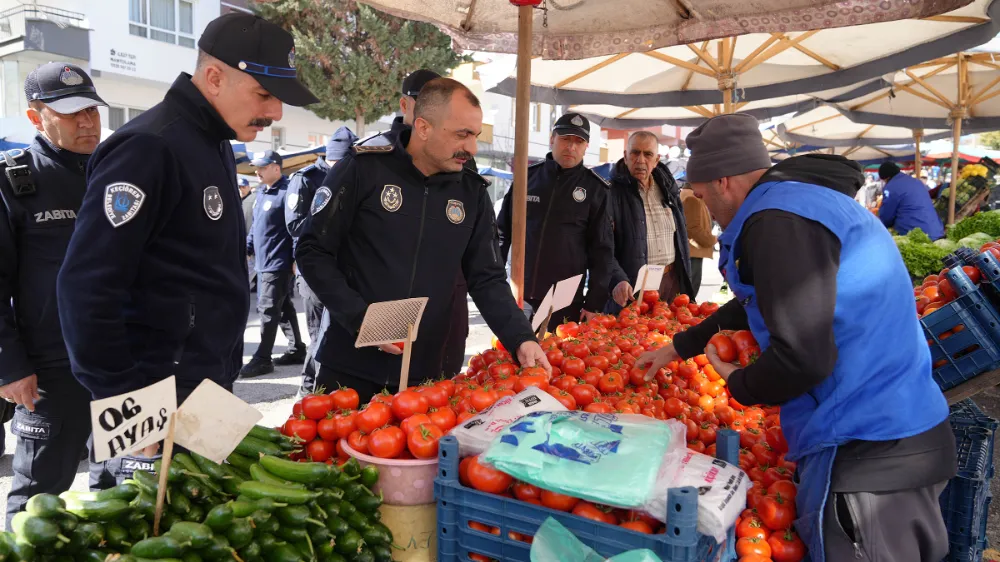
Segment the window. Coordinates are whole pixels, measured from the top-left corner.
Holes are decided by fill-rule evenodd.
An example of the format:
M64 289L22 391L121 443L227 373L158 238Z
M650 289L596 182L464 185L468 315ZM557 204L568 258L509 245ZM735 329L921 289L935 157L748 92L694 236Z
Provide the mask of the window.
M145 112L145 110L133 108L129 108L128 111L128 119L129 121L133 119L134 119L140 115Z
M308 136L309 147L327 146L326 145L329 139L329 135L314 133L310 133Z
M285 132L283 128L276 127L272 127L272 150L276 151L285 145Z
M116 130L122 126L127 122L141 115L146 110L135 108L116 106L108 106L108 120L107 127L111 130Z
M553 105L554 106L550 106L549 119L549 126L550 128L554 126L556 121L558 118L557 110L557 106Z
M136 36L148 38L163 42L191 48L195 48L195 40L193 36L193 2L186 0L129 0L129 33Z
M539 132L542 131L542 126L541 122L542 112L541 104L533 103L530 108L530 129L535 132Z

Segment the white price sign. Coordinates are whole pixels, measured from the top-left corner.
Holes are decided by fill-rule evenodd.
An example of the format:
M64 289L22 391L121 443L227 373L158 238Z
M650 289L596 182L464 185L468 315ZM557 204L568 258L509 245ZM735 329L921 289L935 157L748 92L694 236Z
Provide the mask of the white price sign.
M91 402L92 429L95 460L99 462L137 451L145 447L159 442L167 435L170 416L177 410L176 385L174 376L170 376L162 381L131 392Z

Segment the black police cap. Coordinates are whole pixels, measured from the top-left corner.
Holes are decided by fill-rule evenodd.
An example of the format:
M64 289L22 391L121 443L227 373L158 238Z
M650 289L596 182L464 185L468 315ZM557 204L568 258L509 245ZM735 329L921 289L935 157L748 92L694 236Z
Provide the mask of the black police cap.
M557 120L553 127L553 132L560 136L570 135L580 137L589 143L590 135L590 123L588 119L579 113L566 113Z
M320 101L296 78L294 40L292 35L278 26L258 16L241 12L232 12L210 21L198 42L199 49L229 65L252 75L268 92L287 104L294 106L304 106Z
M411 73L403 80L402 87L402 94L411 97L416 98L424 85L430 81L442 77L437 73L427 69L420 69Z
M267 150L260 153L254 154L254 157L251 162L251 165L255 167L263 167L272 164L282 165L283 159L281 155L277 152L272 150Z
M24 86L28 102L39 101L47 105L55 112L68 115L93 107L108 105L98 96L91 77L79 66L62 62L51 62L38 67L27 76Z

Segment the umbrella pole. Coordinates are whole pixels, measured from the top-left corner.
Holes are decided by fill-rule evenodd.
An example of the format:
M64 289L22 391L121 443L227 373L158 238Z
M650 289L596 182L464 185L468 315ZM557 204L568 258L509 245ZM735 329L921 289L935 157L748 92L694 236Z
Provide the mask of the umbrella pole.
M732 101L733 97L733 90L728 88L723 90L723 105L725 114L729 114L733 113L733 105Z
M527 177L531 72L531 55L533 15L533 6L518 6L519 15L515 123L514 178L513 184L512 211L511 283L517 303L523 307L524 293L524 275Z
M918 129L914 130L915 150L915 158L914 162L915 170L915 176L918 180L921 176L922 166L921 146L920 145L922 137L922 130Z
M947 225L954 225L956 197L959 180L958 170L959 164L959 146L961 134L962 120L965 116L965 111L967 80L967 64L961 52L957 56L957 77L958 81L957 102L950 115L953 121L953 146L951 186L949 192Z

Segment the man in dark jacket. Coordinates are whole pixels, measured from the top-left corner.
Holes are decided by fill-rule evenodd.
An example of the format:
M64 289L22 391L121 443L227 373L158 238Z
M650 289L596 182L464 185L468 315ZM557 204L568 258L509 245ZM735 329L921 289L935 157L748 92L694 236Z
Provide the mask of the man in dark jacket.
M579 113L566 113L555 122L550 140L552 149L545 160L528 168L527 207L524 276L524 298L533 308L537 308L548 291L555 283L579 274L589 275L587 294L582 281L573 303L565 309L554 311L549 327L553 328L564 320L575 321L589 318L603 310L608 297L613 255L608 183L595 172L583 165L583 158L590 139L590 122ZM506 194L498 219L501 254L505 261L512 242L512 188Z
M637 131L630 136L624 158L617 163L612 178L610 207L614 234L615 261L611 279L612 300L608 304L609 311L616 312L628 302L636 284L643 282L635 277L643 265L652 264L665 266L659 289L660 298L669 302L678 294L687 294L693 299L696 295L690 277L691 270L687 230L678 187L674 178L665 165L659 162L657 136L647 131Z
M878 216L885 226L894 228L898 234L903 235L916 228L921 228L933 241L944 237L944 229L935 209L926 185L922 181L902 173L896 163L886 162L879 167L879 176L885 183L881 205Z

